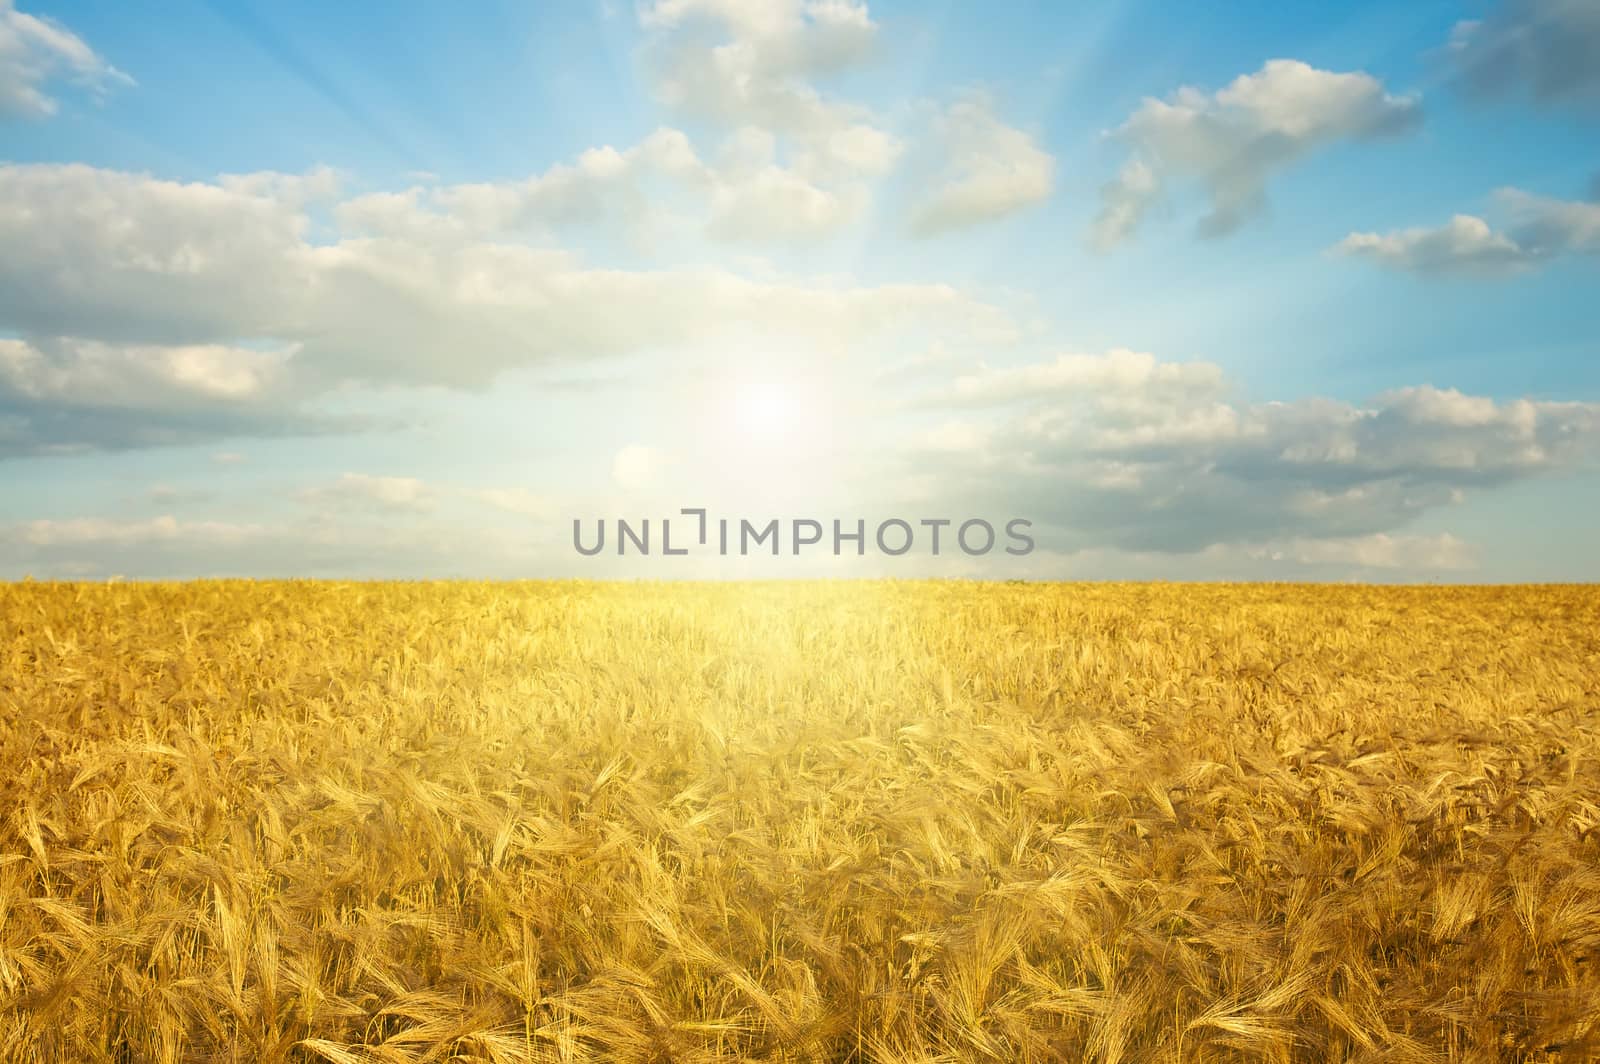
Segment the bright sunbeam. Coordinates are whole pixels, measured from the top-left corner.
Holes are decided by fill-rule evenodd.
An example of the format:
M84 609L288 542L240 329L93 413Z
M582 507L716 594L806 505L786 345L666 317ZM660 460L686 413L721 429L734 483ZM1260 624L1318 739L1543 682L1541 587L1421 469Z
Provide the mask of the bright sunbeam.
M730 361L697 388L691 455L684 466L693 469L700 489L735 506L798 505L795 498L814 499L836 488L843 471L839 465L841 423L837 383L824 366L798 358L785 363L774 357L753 365Z
M799 430L804 413L800 396L777 381L763 380L743 383L736 388L731 398L731 419L737 433L746 443L767 446L785 442Z

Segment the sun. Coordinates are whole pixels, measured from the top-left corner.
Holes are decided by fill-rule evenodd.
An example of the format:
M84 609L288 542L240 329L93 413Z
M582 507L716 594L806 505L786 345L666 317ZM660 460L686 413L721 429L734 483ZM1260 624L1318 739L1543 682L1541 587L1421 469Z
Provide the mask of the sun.
M744 381L734 389L731 398L731 418L736 435L745 444L768 445L781 443L789 439L800 427L804 413L802 400L793 388L775 380Z
M682 468L703 497L736 507L788 507L826 495L839 479L838 442L841 427L840 398L831 378L812 364L784 365L767 358L759 363L731 366L699 388L690 442Z

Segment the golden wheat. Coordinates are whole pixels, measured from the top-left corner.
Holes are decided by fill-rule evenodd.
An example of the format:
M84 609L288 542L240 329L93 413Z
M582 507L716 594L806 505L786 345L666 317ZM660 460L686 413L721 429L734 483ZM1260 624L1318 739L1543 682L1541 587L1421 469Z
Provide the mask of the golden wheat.
M0 1059L10 1061L867 1061L1598 1060L1600 1043L1600 593L1588 588L1454 589L1262 586L1052 586L880 582L730 585L205 583L0 586Z

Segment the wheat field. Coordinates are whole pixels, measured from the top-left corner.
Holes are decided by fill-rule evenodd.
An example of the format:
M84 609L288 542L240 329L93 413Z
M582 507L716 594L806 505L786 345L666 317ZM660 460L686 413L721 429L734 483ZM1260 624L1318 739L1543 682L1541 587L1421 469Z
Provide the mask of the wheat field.
M220 583L0 585L0 1061L1317 1061L1600 1060L1600 600L1595 588L1418 588L870 582L705 585Z

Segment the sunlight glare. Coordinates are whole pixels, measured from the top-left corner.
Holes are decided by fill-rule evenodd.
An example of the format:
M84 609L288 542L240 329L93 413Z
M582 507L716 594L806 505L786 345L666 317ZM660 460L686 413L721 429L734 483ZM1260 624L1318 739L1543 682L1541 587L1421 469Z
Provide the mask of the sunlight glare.
M736 391L733 397L732 419L738 434L744 442L765 445L783 442L796 432L803 418L797 396L776 381L766 380L746 383Z

